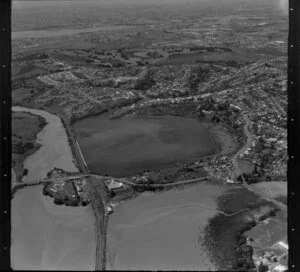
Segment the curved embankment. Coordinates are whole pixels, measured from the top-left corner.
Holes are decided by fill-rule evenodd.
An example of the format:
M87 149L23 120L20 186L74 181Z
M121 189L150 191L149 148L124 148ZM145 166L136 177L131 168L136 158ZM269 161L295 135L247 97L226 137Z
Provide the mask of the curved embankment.
M95 268L96 271L105 269L105 258L106 236L107 221L106 208L106 202L104 198L104 192L105 188L102 188L102 190L98 190L97 183L94 183L92 179L88 179L88 184L91 194L92 199L91 203L95 216L96 244L95 261L96 259ZM56 115L60 118L63 125L66 131L68 138L69 143L72 150L73 156L75 157L77 166L83 174L75 175L78 176L86 176L89 172L87 164L83 155L75 134L71 125L70 124L68 119L64 112L58 109L49 108L48 111Z
M22 112L26 112L43 117L47 123L45 127L36 135L36 142L40 144L40 148L36 152L25 159L24 163L24 167L28 170L28 174L22 178L24 182L41 179L45 178L47 173L55 167L58 167L66 171L71 172L77 172L78 170L74 163L74 161L71 149L68 143L68 139L67 135L60 118L43 110L31 109L24 107L16 106L12 108L13 111Z
M16 192L20 189L30 186L34 186L39 185L43 183L43 181L36 181L32 182L22 183L15 184L12 188L11 193L11 197L13 197Z
M56 115L60 118L68 137L69 144L72 150L72 152L76 162L76 165L80 171L80 172L84 173L88 173L89 171L88 167L82 153L80 146L78 142L75 134L66 114L62 111L58 109L48 108L46 110L51 113Z
M95 271L105 270L105 261L106 235L107 221L106 208L106 203L104 197L105 196L100 194L105 192L103 187L101 191L97 190L97 184L92 181L94 180L88 179L88 185L91 193L92 199L91 203L93 210L95 218L96 243L95 262ZM85 177L89 172L88 167L75 134L72 127L69 122L67 117L62 111L55 109L46 109L50 112L59 116L65 129L68 136L68 140L72 150L73 155L76 160L77 166Z
M96 174L90 174L86 173L88 174L79 174L69 175L69 176L65 178L65 180L83 177L102 178L109 179L109 178L113 179L117 182L121 182L127 185L134 186L140 186L142 187L146 185L140 184L139 184L129 181L125 178L116 178L107 176L103 176ZM205 181L209 179L206 177L201 177L199 178L179 181L172 183L158 183L149 185L148 187L155 188L166 188L164 189L176 187L178 186L191 184L195 183L199 181ZM45 179L41 182L48 182L53 181L56 179ZM35 180L37 181L32 181L27 185L31 185L31 183L37 184L41 181Z

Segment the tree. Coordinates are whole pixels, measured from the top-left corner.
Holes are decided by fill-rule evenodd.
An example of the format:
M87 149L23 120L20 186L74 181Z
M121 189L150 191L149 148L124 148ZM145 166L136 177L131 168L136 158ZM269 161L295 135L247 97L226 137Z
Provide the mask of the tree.
M148 69L141 74L139 79L137 80L135 84L134 89L145 90L149 88L156 83L154 79L154 72L156 72L152 69Z
M214 115L211 120L212 122L216 122L216 123L220 122L220 118L218 116Z
M26 167L23 171L23 176L24 176L28 174L28 169Z
M210 76L210 72L208 69L204 68L200 65L199 65L192 67L187 78L187 83L189 87L190 91L195 92L197 91L199 83L202 82L206 81Z
M258 268L258 272L267 272L269 269L267 265L263 264L263 263L261 260L259 267Z
M205 117L205 115L203 111L203 110L200 109L199 111L199 115L197 116L201 117Z

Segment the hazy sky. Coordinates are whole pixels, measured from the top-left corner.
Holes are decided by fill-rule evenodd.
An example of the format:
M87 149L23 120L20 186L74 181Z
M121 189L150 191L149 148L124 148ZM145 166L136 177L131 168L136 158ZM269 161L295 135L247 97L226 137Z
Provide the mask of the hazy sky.
M200 2L204 2L217 3L217 2L225 4L228 3L245 3L250 2L248 3L272 2L278 5L278 8L284 12L286 15L288 12L288 0L49 0L13 0L13 2L20 2L31 1L40 2L40 6L41 6L43 2L47 1L50 2L57 1L70 2L74 1L84 3L92 3L115 4L145 4L150 3L148 4L170 3L183 3Z

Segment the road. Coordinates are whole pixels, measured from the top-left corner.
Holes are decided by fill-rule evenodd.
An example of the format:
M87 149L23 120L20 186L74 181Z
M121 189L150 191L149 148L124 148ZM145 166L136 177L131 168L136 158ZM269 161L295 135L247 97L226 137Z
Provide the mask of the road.
M169 187L183 185L189 184L194 182L207 180L207 177L202 177L193 179L179 181L172 183L159 183L151 184L150 186L154 188L157 187ZM114 179L124 183L125 184L132 186L137 185L137 183L131 182L125 179L126 178L123 178L119 179Z
M238 159L239 155L244 154L244 153L251 145L253 138L253 137L248 128L251 122L247 114L243 114L243 116L245 120L245 124L243 128L244 130L244 134L246 135L247 139L246 144L233 156L232 161L232 162L237 173L241 176L242 180L242 183L245 188L254 193L256 193L254 189L246 182L242 172L240 168L238 163ZM283 203L271 198L263 198L266 200L272 202L276 205L282 209L286 211L287 210L287 206L284 204Z
M31 186L48 182L52 182L65 181L74 179L79 178L89 178L87 183L89 187L91 194L91 205L93 209L95 216L96 246L95 265L95 271L105 270L106 262L106 232L108 217L106 210L107 203L105 202L104 189L99 188L100 183L98 182L104 179L112 178L116 181L119 181L131 186L136 184L124 179L117 179L112 177L102 176L97 174L83 173L75 173L74 175L58 178L47 178L41 181L41 180L32 181L25 184L18 184L12 188L13 194L20 188L27 186ZM155 187L168 187L188 184L199 181L206 180L206 177L199 178L180 181L170 184L157 184L151 186Z
M96 243L95 261L95 271L105 270L105 261L106 249L105 251L106 243L106 227L107 217L105 212L106 206L104 199L100 196L94 183L88 179L87 183L89 187L89 191L91 192L91 205L93 209L95 216ZM59 111L59 116L63 121L70 140L74 157L75 157L81 173L64 178L64 180L73 179L77 177L88 177L89 170L77 140L76 136L68 122L67 117L63 113ZM53 179L44 179L43 182L54 181Z
M245 120L245 124L243 128L245 134L247 138L246 144L233 156L232 161L234 167L237 173L237 174L241 175L245 187L247 187L248 184L246 183L241 171L239 167L238 160L239 156L245 153L246 150L250 147L253 140L253 136L252 135L249 131L248 128L251 122L248 116L249 115L244 114L243 116ZM250 191L250 188L246 188L249 189Z
M92 195L92 199L91 203L95 216L95 224L96 238L97 244L96 242L95 270L97 271L101 270L105 270L106 262L105 264L106 254L106 239L107 217L106 210L105 195L104 197L105 192L104 190L100 190L97 188L98 184L98 179L95 183L92 176L87 183L89 187L90 191Z
M120 179L89 173L85 160L79 146L75 135L66 120L63 117L67 132L72 143L74 152L81 169L81 173L77 173L66 177L55 179L48 179L33 181L27 184L14 186L12 190L17 191L18 187L35 185L51 181L68 180L83 177L95 178L96 182L92 182L89 178L88 184L91 194L91 204L93 208L96 220L95 219L96 239L96 257L95 270L105 270L106 242L106 236L107 218L105 198L101 194L101 190L96 186L99 184L99 180L111 178L115 180L131 186L136 185L134 182L131 182L124 178ZM241 175L243 186L250 191L255 192L251 186L246 182L240 169L238 163L238 157L246 151L250 147L253 140L253 137L249 131L248 128L251 122L247 114L244 114L245 124L243 129L247 139L246 144L233 156L232 161L234 167L237 173ZM207 177L203 177L192 179L179 181L171 184L152 184L151 187L169 187L188 184L200 181L207 180ZM267 199L265 200L271 201L281 208L285 210L287 209L286 205L273 199ZM246 210L244 209L231 214L229 214L219 211L221 213L226 216L231 216ZM208 207L202 206L205 208L210 208Z
M280 104L280 102L271 94L263 90L262 91L268 96L269 96L272 101L277 108L283 116L286 116L286 112Z
M114 181L119 182L132 186L136 185L138 184L127 180L125 179L127 178L118 178L106 176L98 175L100 174L80 173L76 173L73 175L67 176L65 177L45 179L41 181L39 180L29 182L24 185L28 185L27 186L38 184L49 182L53 182L66 181L75 179L80 178L84 178L92 177L100 179L114 179ZM194 182L207 180L207 177L201 177L199 178L179 181L172 183L161 183L151 184L151 186L156 187L166 187L184 185L189 184Z

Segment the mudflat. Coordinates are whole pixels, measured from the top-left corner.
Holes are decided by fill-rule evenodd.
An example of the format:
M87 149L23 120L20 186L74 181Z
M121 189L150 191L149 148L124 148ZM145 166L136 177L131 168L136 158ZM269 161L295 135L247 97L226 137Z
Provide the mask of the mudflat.
M12 245L11 249L12 261L12 268L26 270L93 270L95 267L95 252L96 248L95 235L95 228L93 212L90 206L84 207L68 207L55 205L52 198L46 197L42 194L42 185L22 189L15 194L12 200Z
M12 155L14 172L13 173L13 181L21 180L23 175L24 167L23 163L26 158L27 157L35 152L40 146L36 141L36 137L37 133L41 131L46 124L45 120L39 116L31 114L27 112L12 112Z
M224 187L210 184L204 182L194 185L188 186L182 189L175 189L159 193L144 193L138 197L120 204L115 209L113 214L109 217L107 241L107 270L191 270L202 271L215 270L216 268L210 260L208 253L202 243L203 231L210 218L217 214L217 205L215 198L224 191Z

